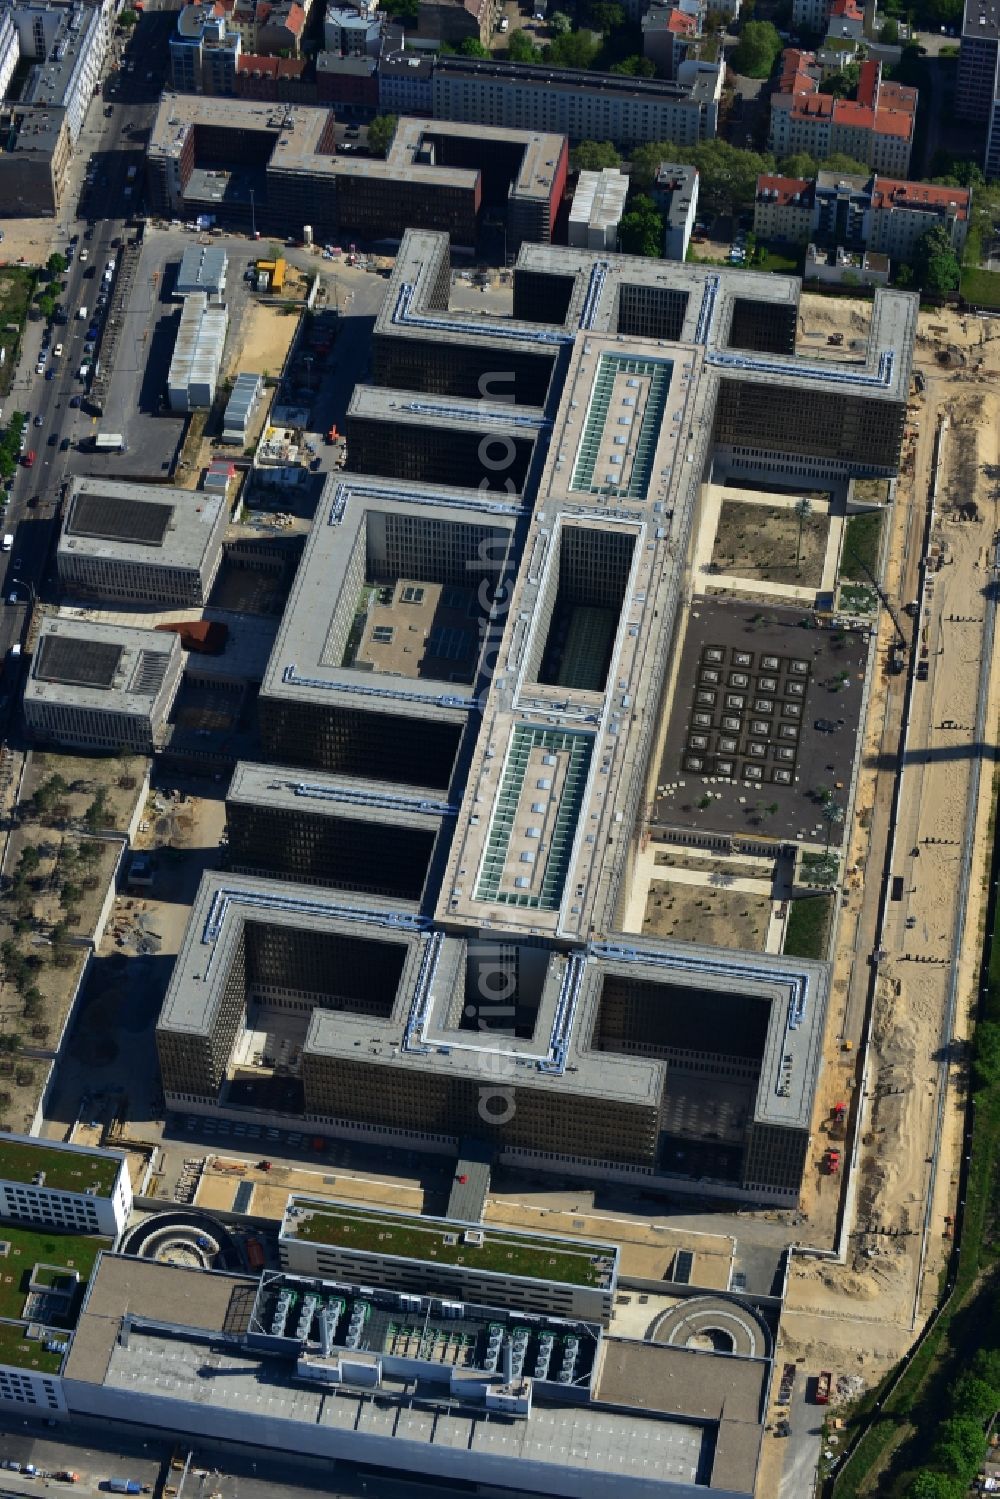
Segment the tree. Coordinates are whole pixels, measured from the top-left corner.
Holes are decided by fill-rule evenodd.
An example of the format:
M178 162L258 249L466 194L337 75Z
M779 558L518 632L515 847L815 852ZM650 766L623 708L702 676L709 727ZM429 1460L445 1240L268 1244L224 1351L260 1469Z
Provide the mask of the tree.
M17 872L25 876L29 876L37 871L41 863L41 852L35 845L27 845L21 850L18 861Z
M798 152L781 159L779 166L781 174L788 177L802 179L811 179L816 177L819 165L812 156L805 152Z
M907 1499L962 1499L964 1488L956 1484L955 1480L943 1474L929 1470L922 1470L915 1478L907 1490Z
M389 14L396 20L403 23L417 24L419 17L419 0L392 0L387 7Z
M609 71L613 74L651 78L656 76L656 68L651 59L636 55L628 57L612 65Z
M619 247L623 253L651 258L662 258L664 240L662 216L650 197L640 194L632 199L627 212L623 215L619 228Z
M395 133L398 121L396 115L379 115L372 120L368 128L368 142L370 150L375 154L384 158L387 154Z
M801 496L795 503L794 510L798 523L798 529L796 559L796 569L799 568L801 557L801 542L804 523L808 520L812 512L812 504L808 496Z
M899 41L899 29L898 22L890 16L882 25L879 32L879 39L883 44L890 45L896 45Z
M46 267L51 278L61 275L68 267L68 263L65 257L57 252L53 252L49 257L46 263Z
M851 63L845 65L839 72L829 75L823 85L823 91L837 98L845 99L854 94L858 86L860 71L860 63Z
M536 46L528 33L521 29L516 29L509 34L507 49L509 61L531 64L542 62L542 53Z
M961 267L947 231L943 225L936 225L922 235L915 248L914 270L917 281L923 290L937 296L942 296L958 289L961 277Z
M623 5L614 0L587 0L582 8L581 19L584 26L605 35L613 31L620 30L626 25L626 17Z
M913 268L906 263L902 263L896 267L894 279L896 286L901 289L906 289L913 286L915 278Z
M460 55L473 58L488 58L492 55L489 50L478 38L470 36L464 39L458 50Z
M542 58L547 63L558 68L586 69L591 67L599 51L599 43L589 31L578 31L564 34L555 38L553 42L543 50Z
M984 1423L991 1419L1000 1405L997 1389L993 1385L966 1370L955 1382L951 1389L951 1402L956 1415L967 1417Z
M692 147L680 160L690 160L698 169L700 177L699 199L717 211L728 212L752 206L755 200L758 177L773 170L773 158L769 155L734 147L722 139L717 138Z
M844 153L833 153L822 164L824 170L837 172L843 175L861 175L866 177L871 174L871 169L866 164L848 156Z
M614 168L620 165L621 158L614 144L608 141L583 140L570 153L571 170L575 172L584 171L598 171L608 168Z
M46 321L50 321L54 315L56 308L56 299L51 295L47 293L42 293L37 298L37 306L40 314Z
M783 45L777 30L770 21L748 21L744 26L737 46L731 58L731 65L737 73L750 78L768 78Z
M564 34L572 30L572 21L570 16L564 11L554 11L549 18L549 27L553 34L557 36Z
M844 819L844 808L839 804L832 801L824 806L822 814L827 824L827 836L826 847L829 849L835 827L840 825Z
M131 29L138 23L139 17L138 13L132 9L125 9L119 15L117 19L117 24L126 29Z
M944 1421L939 1425L932 1452L933 1462L946 1473L968 1484L976 1471L986 1450L986 1437L980 1421L964 1416L954 1416Z
M631 154L630 169L630 182L633 188L644 190L651 186L655 180L660 163L666 161L679 161L678 147L670 141L648 143L635 148Z

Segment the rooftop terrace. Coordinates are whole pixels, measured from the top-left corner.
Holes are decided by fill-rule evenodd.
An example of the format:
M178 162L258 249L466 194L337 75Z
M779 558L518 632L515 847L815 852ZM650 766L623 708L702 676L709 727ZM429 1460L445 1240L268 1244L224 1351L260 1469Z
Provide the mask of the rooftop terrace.
M347 1250L436 1262L507 1276L519 1276L552 1282L599 1288L608 1281L614 1255L608 1245L501 1232L494 1229L472 1228L471 1233L484 1236L482 1244L469 1239L470 1226L442 1220L416 1218L410 1215L312 1203L302 1198L291 1198L282 1227L282 1235Z
M66 1149L40 1141L23 1141L7 1137L0 1139L0 1180L30 1185L39 1172L45 1172L44 1186L48 1189L84 1193L94 1186L99 1196L110 1197L122 1162L120 1158L106 1153L91 1153L76 1148Z

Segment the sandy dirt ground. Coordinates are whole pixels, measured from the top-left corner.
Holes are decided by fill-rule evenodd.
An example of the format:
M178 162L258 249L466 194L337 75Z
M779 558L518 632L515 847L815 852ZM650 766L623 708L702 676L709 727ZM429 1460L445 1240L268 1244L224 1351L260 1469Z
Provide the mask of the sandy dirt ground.
M419 1214L424 1210L424 1191L419 1185L397 1178L376 1178L344 1172L319 1172L274 1164L267 1172L258 1166L259 1160L266 1159L265 1142L260 1141L261 1153L254 1152L246 1157L235 1155L208 1156L195 1199L196 1205L207 1209L231 1210L239 1185L247 1180L255 1184L250 1210L255 1215L280 1221L290 1192L299 1192L325 1199L340 1199L392 1206Z
M800 533L797 513L793 505L751 504L724 499L713 548L712 564L726 574L763 581L799 584L803 586L818 587L822 579L829 523L827 508L813 509L803 517Z
M672 940L706 943L716 946L736 947L750 951L763 951L771 914L770 898L723 889L715 889L655 879L650 886L642 928L644 935L662 937Z
M283 308L254 302L250 304L242 325L240 339L233 349L229 364L229 373L234 374L241 370L246 370L277 375L282 367L293 336L298 325L298 316L289 315Z
M939 312L921 319L915 360L927 379L926 396L918 402L897 494L888 578L890 595L897 597L908 559L904 553L911 507L926 505L934 432L942 414L949 420L936 516L931 535L931 587L916 646L926 645L929 679L915 684L893 868L903 879L903 897L890 905L873 1022L873 1055L852 1238L845 1266L796 1257L782 1327L782 1355L874 1381L903 1354L933 1304L948 1246L944 1215L953 1212L963 1098L957 1068L950 1071L927 1254L918 1288L924 1209L930 1184L939 1077L939 1051L956 921L959 858L968 834L965 825L982 644L983 590L990 581L986 554L1000 518L984 466L998 463L1000 329L990 322ZM847 1000L851 967L867 957L854 951L854 935L864 888L867 836L881 732L878 685L867 729L858 811L850 847L827 1037L827 1065L818 1095L814 1129L816 1171L808 1173L802 1201L811 1245L832 1244L840 1178L822 1177L818 1168L831 1104L850 1097L858 1057L842 1051L842 1038L854 1031ZM983 775L976 821L976 844L960 976L955 1038L967 1036L978 950L992 775ZM803 314L805 326L824 333L838 326L862 337L861 312L847 304L804 297L823 306ZM1000 666L994 653L986 740L995 743L1000 693ZM880 654L893 637L892 623L884 613L880 621ZM973 499L979 517L962 518L958 507Z

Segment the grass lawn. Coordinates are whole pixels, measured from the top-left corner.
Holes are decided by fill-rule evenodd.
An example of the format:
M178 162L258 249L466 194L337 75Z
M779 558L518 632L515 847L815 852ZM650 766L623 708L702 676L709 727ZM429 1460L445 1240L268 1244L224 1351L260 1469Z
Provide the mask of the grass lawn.
M579 1249L570 1243L510 1234L485 1228L483 1245L466 1243L462 1225L444 1226L415 1217L376 1213L351 1207L339 1211L325 1204L309 1205L300 1199L299 1206L310 1214L293 1220L293 1232L298 1239L371 1253L431 1261L508 1275L536 1277L551 1282L596 1286L607 1273L606 1267L592 1262L595 1257L611 1256L610 1247L581 1242Z
M825 957L833 911L834 896L830 895L799 898L792 902L785 934L784 951L785 955L819 960Z
M9 388L16 360L19 342L36 280L36 272L20 267L5 267L0 272L0 347L3 351L3 363L0 367L0 389L5 393Z
M767 272L798 275L802 273L804 257L802 252L796 254L789 251L759 245L751 268Z
M992 308L1000 308L1000 273L967 266L962 272L960 288L962 297L970 304Z
M28 1143L0 1139L0 1179L28 1185L37 1173L45 1172L45 1187L82 1193L95 1184L102 1196L110 1196L121 1162L105 1155L55 1149L42 1143Z
M110 1248L110 1241L102 1238L66 1235L53 1231L28 1230L5 1223L0 1225L0 1240L6 1241L10 1247L6 1256L0 1259L0 1318L16 1318L21 1317L33 1268L37 1264L60 1267L80 1275L81 1286L88 1281L99 1251Z
M39 1339L27 1339L23 1325L0 1322L0 1364L52 1374L59 1372L65 1353L57 1351L50 1351L45 1348L46 1335ZM65 1335L57 1332L52 1335L63 1341Z
M877 577L882 519L881 512L869 512L851 517L846 521L839 578L860 582L869 582L872 575Z

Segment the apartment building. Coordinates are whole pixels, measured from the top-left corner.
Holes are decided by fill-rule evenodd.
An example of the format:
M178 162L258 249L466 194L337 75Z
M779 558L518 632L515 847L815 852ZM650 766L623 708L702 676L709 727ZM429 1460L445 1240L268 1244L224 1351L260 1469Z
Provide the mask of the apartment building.
M171 36L169 44L171 88L181 91L232 96L236 93L237 68L242 54L242 39L239 31L229 24L229 12L221 0L208 3L204 0L195 0L182 8L178 15L176 32Z
M95 1150L63 1142L7 1133L0 1142L0 1219L70 1232L102 1234L116 1240L128 1222L132 1204L132 1189L126 1157L116 1150Z
M916 182L900 181L874 174L868 178L821 171L814 180L763 176L758 179L754 217L755 233L762 239L794 244L814 243L824 247L877 252L898 263L911 263L916 244L931 227L943 226L957 255L961 255L968 230L972 196L969 190Z
M650 194L664 216L664 258L679 261L685 261L696 219L699 191L699 174L696 168L683 164L663 162L659 166Z
M70 597L120 604L196 607L206 604L220 563L228 510L224 496L171 488L75 476L71 479L57 551L57 569L61 590Z
M822 161L832 153L843 153L864 162L876 172L904 179L908 174L917 103L917 90L881 80L881 63L869 60L862 64L856 100L845 100L823 94L811 69L816 61L811 53L785 52L779 86L771 101L770 149L779 157L803 151Z
M24 692L24 718L29 733L38 740L95 752L127 750L131 753L149 754L161 745L165 737L167 718L182 677L182 651L179 637L144 629L122 628L109 624L66 618L46 617L42 624Z
M652 4L641 19L643 55L655 64L658 72L664 78L675 79L692 43L701 35L701 8L674 5Z
M1000 55L1000 4L995 0L965 0L963 16L954 108L957 118L974 123L990 123L993 116L998 83L998 59Z
M718 65L684 61L675 82L468 59L455 56L438 57L432 77L432 103L434 118L478 124L559 132L572 140L605 139L624 145L670 139L687 146L715 136L724 70Z

